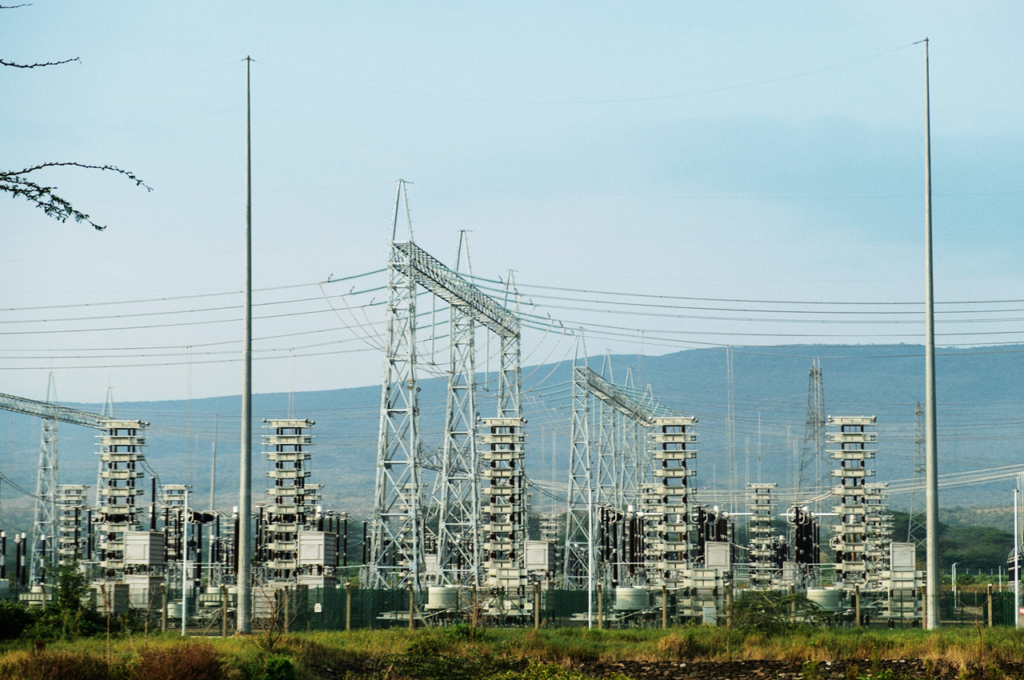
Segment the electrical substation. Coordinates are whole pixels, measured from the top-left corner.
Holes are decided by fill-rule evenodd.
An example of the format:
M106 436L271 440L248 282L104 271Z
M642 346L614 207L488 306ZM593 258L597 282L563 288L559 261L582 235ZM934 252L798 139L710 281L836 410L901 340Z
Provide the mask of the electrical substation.
M267 473L258 479L252 535L240 537L238 508L216 507L212 488L208 500L170 469L159 477L145 457L151 424L0 394L0 408L38 418L42 425L33 529L3 540L0 594L39 606L48 600L58 564L76 562L89 578L93 605L118 614L134 612L164 626L234 629L240 575L239 540L252 542L252 618L320 626L444 625L465 619L503 625L657 626L725 620L733 603L755 594L800 595L833 625L923 625L922 573L916 570L914 543L893 543L884 482L875 479L874 460L882 454L874 416L825 416L820 364L811 365L804 446L788 487L773 473L741 485L731 473L725 489L708 483L713 460L735 472L730 347L727 452L702 450L699 417L667 407L632 371L618 384L607 356L600 372L589 367L582 344L569 370L565 465L548 484L536 481L541 473L522 388L521 337L526 324L512 275L498 294L442 263L411 240L388 242L386 326L372 512L354 522L344 508L326 508L325 492L342 471L317 463L316 422L289 414L262 421L262 451ZM444 303L448 314L443 423L421 423L418 327L426 304ZM58 484L58 424L95 429L98 464L96 485ZM495 389L480 389L478 355L493 348Z

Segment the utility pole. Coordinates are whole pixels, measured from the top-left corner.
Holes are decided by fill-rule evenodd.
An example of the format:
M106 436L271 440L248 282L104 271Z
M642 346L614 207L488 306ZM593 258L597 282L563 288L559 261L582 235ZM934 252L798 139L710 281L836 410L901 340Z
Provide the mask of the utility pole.
M925 76L925 231L926 319L926 365L925 370L926 392L925 423L926 469L926 572L927 594L926 608L928 629L939 628L939 593L938 518L937 449L934 317L934 303L932 235L931 165L930 140L929 40L924 38Z
M242 399L239 510L238 534L236 538L238 553L237 595L238 599L237 631L248 634L251 629L251 592L250 588L251 552L250 538L251 524L252 406L252 251L251 242L252 208L251 135L250 70L252 59L247 55L246 60L246 202L245 225L246 252L245 261L244 316L243 367L244 373Z

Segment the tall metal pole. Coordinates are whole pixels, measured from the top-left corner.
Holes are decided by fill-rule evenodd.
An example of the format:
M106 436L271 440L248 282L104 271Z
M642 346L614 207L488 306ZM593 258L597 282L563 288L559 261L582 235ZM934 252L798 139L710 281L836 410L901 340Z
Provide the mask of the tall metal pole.
M1020 554L1018 516L1018 506L1019 488L1013 490L1014 530L1014 597L1015 627L1020 628L1020 575L1019 570L1020 566L1019 559ZM1020 483L1018 480L1018 487Z
M925 71L925 189L926 309L926 365L925 369L926 391L925 424L926 470L926 540L927 624L929 629L939 628L939 595L938 516L937 450L934 314L934 300L932 242L931 161L930 148L930 112L928 42L927 37L924 41Z
M252 405L252 251L251 245L252 207L250 83L251 57L246 56L246 258L245 263L243 364L244 370L241 423L240 485L238 535L236 539L238 550L237 594L238 598L237 631L248 634L251 629L251 584L250 580L251 560L251 547L250 543L251 523Z
M188 487L186 487L184 494L182 540L182 596L181 605L182 609L181 634L183 636L187 635L187 620L188 612L187 608L188 582L188 531L189 521L188 498Z

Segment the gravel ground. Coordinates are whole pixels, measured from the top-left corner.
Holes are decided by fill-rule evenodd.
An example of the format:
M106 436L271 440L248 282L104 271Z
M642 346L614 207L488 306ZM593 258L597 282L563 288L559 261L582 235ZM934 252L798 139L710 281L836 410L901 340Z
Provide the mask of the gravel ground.
M692 662L687 663L626 661L622 662L592 662L579 664L576 668L586 676L598 679L618 674L637 680L813 680L804 676L801 663L780 661ZM981 668L975 673L962 674L960 668L937 663L930 672L922 660L881 660L877 662L879 674L891 675L894 680L930 679L935 680L1003 680L998 675L994 676ZM872 660L854 660L850 661L818 662L817 676L822 680L846 680L849 669L852 677L863 678L874 674ZM392 672L378 663L370 661L341 667L323 667L316 669L318 675L325 680L345 678L348 673L358 677L395 677ZM1008 678L1024 678L1024 664L1003 664L998 668Z

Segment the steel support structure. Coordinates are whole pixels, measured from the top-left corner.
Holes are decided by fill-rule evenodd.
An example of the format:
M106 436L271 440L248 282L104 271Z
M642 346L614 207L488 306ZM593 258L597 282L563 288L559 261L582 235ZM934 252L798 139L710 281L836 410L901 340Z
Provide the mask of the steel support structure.
M450 334L450 362L446 406L445 436L439 479L440 513L438 527L438 581L446 585L470 584L479 587L481 556L479 540L480 496L476 443L475 328L473 317L458 307L451 307Z
M587 388L587 367L576 366L573 370L571 399L572 399L570 430L569 472L566 517L566 536L563 559L563 571L566 588L572 590L586 590L589 586L594 555L593 526L593 484L591 464L591 449L589 409L590 394Z
M416 297L419 286L449 303L453 316L453 337L445 443L442 453L442 511L439 521L439 558L443 554L442 581L462 581L470 565L458 566L468 558L477 566L479 535L465 536L468 520L470 532L479 511L479 464L475 446L475 368L472 360L474 324L480 324L501 337L498 416L521 417L519 338L521 325L517 316L416 245L412 240L401 242L393 240L405 184L400 181L396 198L392 236L389 243L387 329L371 539L368 587L421 586L425 576L424 515L421 477L422 457L418 418L416 335Z
M824 401L822 372L819 358L814 358L812 366L809 371L806 419L797 479L798 504L805 504L810 497L819 497L830 484L830 467L825 462L825 441L826 419ZM814 503L814 510L820 513L820 501Z
M647 470L640 461L640 450L647 443L641 433L652 424L658 410L647 391L640 400L585 366L578 365L573 368L570 440L569 483L566 516L566 540L563 560L566 588L584 590L591 579L591 568L596 558L594 553L596 513L605 507L624 513L629 505L639 504L639 488ZM632 451L621 448L626 442L624 431L627 421L633 425Z
M375 486L375 500L370 536L369 588L382 588L409 585L419 589L424 563L422 510L419 461L418 392L416 377L415 317L416 313L416 279L411 261L404 251L391 242L389 250L386 334L387 349L385 354Z
M921 492L924 488L926 468L925 457L925 433L924 412L921 404L917 403L915 408L914 423L914 439L913 480L908 510L908 523L907 540L919 547L925 543L925 524L921 510L922 500Z
M57 512L58 474L58 420L52 412L43 417L41 429L41 441L37 474L36 497L33 526L31 550L29 583L34 585L42 582L45 563L49 560L58 562L54 553L58 545L56 537L58 530ZM47 405L56 401L55 377L51 372L47 392Z

